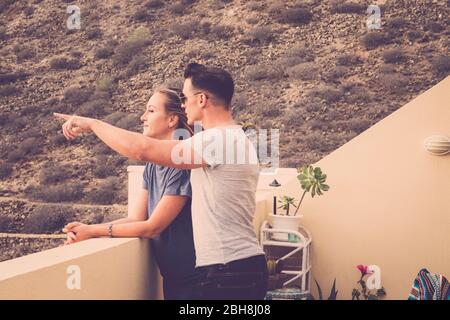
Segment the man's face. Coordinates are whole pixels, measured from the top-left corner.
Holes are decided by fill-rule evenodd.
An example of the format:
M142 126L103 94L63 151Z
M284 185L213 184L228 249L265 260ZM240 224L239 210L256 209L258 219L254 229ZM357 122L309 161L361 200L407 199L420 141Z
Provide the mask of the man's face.
M193 125L195 121L202 121L203 111L200 101L200 94L199 96L200 91L196 90L192 85L191 79L189 78L184 81L183 89L182 92L186 99L182 106L184 109L187 116L188 124Z

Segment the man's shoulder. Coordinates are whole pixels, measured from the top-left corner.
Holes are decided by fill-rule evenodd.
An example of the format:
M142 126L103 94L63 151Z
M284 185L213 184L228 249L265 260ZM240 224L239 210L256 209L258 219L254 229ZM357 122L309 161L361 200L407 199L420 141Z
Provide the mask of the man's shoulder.
M201 137L201 138L209 136L219 135L232 134L236 135L245 136L245 131L243 130L241 125L231 125L229 126L224 126L214 127L202 130L203 131L195 132L194 134L191 138L196 139Z
M218 172L226 173L228 172L234 176L238 176L243 179L247 179L247 178L255 176L259 176L260 172L260 168L259 164L249 163L226 163L211 167L207 167L203 169L212 173L215 172L220 173Z

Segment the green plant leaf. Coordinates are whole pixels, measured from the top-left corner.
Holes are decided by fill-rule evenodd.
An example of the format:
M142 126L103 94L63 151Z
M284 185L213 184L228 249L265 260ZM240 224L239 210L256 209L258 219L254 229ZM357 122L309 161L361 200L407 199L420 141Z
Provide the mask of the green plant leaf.
M336 279L334 279L332 287L330 294L328 298L328 300L336 300L338 291L336 289Z
M377 290L377 294L375 294L379 297L384 297L386 294L384 287L381 288Z
M357 289L353 289L352 294L352 300L359 300L359 298L361 294L359 290Z
M318 291L319 296L319 300L323 300L323 297L321 288L319 284L315 278L315 281Z
M273 259L268 259L267 262L268 271L269 275L274 275L276 272L276 261Z
M277 261L276 262L275 273L279 274L284 268L284 261L285 260L281 259Z
M310 293L308 293L307 296L307 300L315 300L314 296Z

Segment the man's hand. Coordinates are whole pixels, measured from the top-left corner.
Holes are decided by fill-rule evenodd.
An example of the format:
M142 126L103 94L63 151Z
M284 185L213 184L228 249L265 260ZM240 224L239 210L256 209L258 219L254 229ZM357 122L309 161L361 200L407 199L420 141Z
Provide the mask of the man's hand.
M91 132L91 125L96 120L91 118L85 117L56 113L54 113L54 116L60 119L67 120L62 126L64 136L69 140L74 140L79 134Z

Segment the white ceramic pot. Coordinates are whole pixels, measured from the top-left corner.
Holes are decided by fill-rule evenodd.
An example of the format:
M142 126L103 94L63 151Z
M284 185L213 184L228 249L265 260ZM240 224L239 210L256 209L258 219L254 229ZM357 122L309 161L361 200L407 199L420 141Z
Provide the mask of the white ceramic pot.
M298 231L300 225L301 215L292 216L280 215L276 215L270 214L269 217L271 224L272 228L276 229L280 229ZM275 233L277 232L273 233L273 237L275 240L284 241L289 241L289 234L287 233Z

